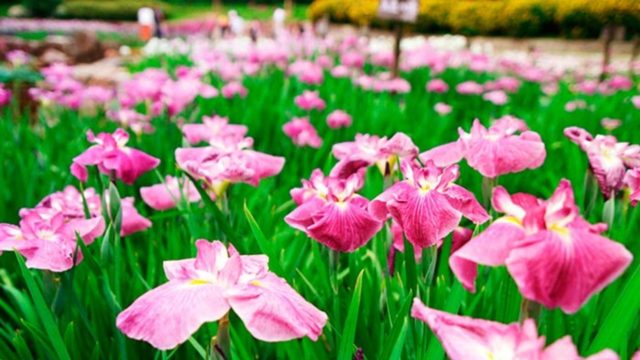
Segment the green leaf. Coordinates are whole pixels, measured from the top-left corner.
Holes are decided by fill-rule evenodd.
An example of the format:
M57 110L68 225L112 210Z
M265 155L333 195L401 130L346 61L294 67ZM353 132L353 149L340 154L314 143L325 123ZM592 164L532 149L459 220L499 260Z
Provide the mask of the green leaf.
M41 322L56 354L58 359L65 360L70 358L59 330L50 308L47 305L41 291L38 286L29 269L27 269L22 256L16 253L16 257L22 274L35 306Z
M621 349L631 337L633 324L637 320L637 316L640 311L640 265L636 265L635 269L619 296L616 302L609 308L611 309L600 327L595 339L588 350L590 354L600 351L606 348Z
M362 281L364 270L361 270L357 278L351 301L343 329L342 338L341 338L338 356L338 360L351 360L355 350L354 343L361 300L362 286Z

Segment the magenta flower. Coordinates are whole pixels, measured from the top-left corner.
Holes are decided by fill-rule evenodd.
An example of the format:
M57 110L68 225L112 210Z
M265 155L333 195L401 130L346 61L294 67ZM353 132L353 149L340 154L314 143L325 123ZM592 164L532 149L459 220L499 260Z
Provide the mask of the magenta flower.
M325 101L319 97L319 93L317 91L313 91L305 90L302 94L295 97L294 101L296 105L301 109L309 111L314 110L324 110L326 106Z
M640 168L635 168L627 171L624 180L624 184L628 187L630 192L629 198L632 206L636 206L640 199Z
M104 231L103 217L68 219L61 213L52 213L47 209L37 208L22 211L20 225L0 224L0 251L13 250L17 251L25 257L27 267L58 272L66 271L74 266L74 255L76 260L75 265L82 260L81 253L77 249L76 232L88 246Z
M493 178L504 174L520 172L526 169L533 169L542 165L546 156L546 152L544 144L537 133L529 131L523 121L512 117L505 117L498 119L488 130L476 119L469 134L459 129L460 138L455 142L439 146L421 154L420 159L424 162L431 160L440 166L444 166L459 162L462 158L466 158L469 165L486 177ZM519 130L522 134L516 135Z
M148 187L142 187L140 190L141 197L146 204L152 208L158 210L168 210L176 207L179 202L183 199L188 202L196 202L201 199L198 191L194 184L186 178L180 179L170 176L166 176L165 182Z
M12 95L11 91L5 88L4 84L0 83L0 106L4 106L10 103Z
M545 349L545 337L539 337L534 320L528 319L521 325L517 323L505 324L492 321L451 314L426 307L417 297L412 305L411 316L428 324L432 331L441 342L448 357L453 360L517 359L522 360L555 360L559 359L576 360L585 359L578 355L576 347L568 335L558 340ZM593 360L617 360L618 356L612 351L607 349L587 358Z
M449 88L448 84L444 81L440 79L432 79L427 83L426 87L426 91L429 92L439 93L443 93L448 92Z
M510 196L502 186L494 189L492 203L495 210L506 215L495 221L484 231L464 245L450 257L450 267L467 290L474 291L478 264L493 266L505 265L525 298L538 302L549 308L559 307L567 313L575 313L595 293L601 290L621 274L631 262L632 256L623 246L600 235L606 228L605 224L591 225L581 217L575 203L570 181L562 180L552 197L544 201L527 194L517 194Z
M589 166L597 181L604 198L608 199L622 188L626 167L632 168L640 166L640 145L630 145L625 142L618 142L616 138L612 136L596 135L595 138L585 130L577 127L569 127L564 130L564 134L573 142L579 145L582 150L586 153L589 161Z
M363 173L361 172L352 175L346 179L341 179L333 177L323 177L322 172L318 168L312 173L310 181L303 180L303 188L293 189L291 193L294 200L299 206L285 217L285 221L291 226L306 233L310 237L334 250L344 252L351 252L365 245L382 227L382 222L372 217L367 211L369 201L355 192L362 187Z
M125 130L117 129L113 134L105 133L101 133L96 136L90 131L87 132L87 137L94 145L78 156L74 158L71 167L72 174L82 182L86 182L88 176L88 172L85 166L97 166L101 173L120 179L125 183L131 185L141 175L157 167L160 160L136 149L125 146L129 139L129 135Z
M294 118L283 125L283 131L292 141L298 147L309 146L313 148L319 148L322 144L322 139L318 135L317 131L305 116L302 118Z
M223 96L228 99L232 98L236 96L241 97L239 98L244 98L248 95L248 91L241 83L236 81L232 81L224 85L221 90Z
M453 183L459 177L458 165L453 165L446 168L440 168L430 161L423 168L419 167L412 161L402 161L401 166L404 180L395 184L371 201L368 209L374 217L381 221L385 220L390 216L399 224L408 240L415 246L423 248L441 244L442 239L457 227L463 215L475 223L482 223L488 220L489 216L478 202L473 194L464 188Z
M347 113L341 110L336 110L328 115L327 120L327 124L330 128L335 129L343 127L346 128L351 126L352 122L352 117Z
M212 117L204 116L202 124L186 124L182 126L182 131L184 136L190 144L194 145L203 142L209 142L215 139L223 139L236 142L243 139L248 131L247 127L243 125L229 124L229 118L213 115Z
M219 320L232 309L244 323L248 331L257 339L270 342L285 341L298 338L307 337L315 341L320 335L327 320L327 315L309 303L281 278L268 270L268 258L263 255L239 255L231 245L228 250L218 241L197 240L196 245L198 250L196 258L164 262L164 271L169 281L145 293L117 316L116 326L130 338L144 341L161 350L171 349L184 342L204 323Z
M362 167L366 167L376 165L382 174L389 174L393 173L399 160L406 159L412 159L416 157L418 153L418 149L407 135L403 133L397 133L390 139L374 135L362 134L356 134L354 141L334 144L332 150L333 155L340 161L334 167L330 174L341 177L346 177Z
M244 148L230 149L223 149L210 146L195 148L177 148L175 154L178 166L195 178L204 181L208 192L212 197L221 195L230 184L243 182L256 187L263 178L277 175L282 170L285 160L281 157L272 156L267 154Z

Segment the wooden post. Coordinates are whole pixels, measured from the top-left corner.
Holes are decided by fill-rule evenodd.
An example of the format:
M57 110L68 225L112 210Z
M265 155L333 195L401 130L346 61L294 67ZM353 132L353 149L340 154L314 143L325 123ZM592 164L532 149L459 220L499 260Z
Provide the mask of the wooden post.
M611 47L613 40L614 33L614 29L613 25L608 24L610 25L606 25L603 31L604 42L603 45L603 54L602 69L600 77L600 81L606 80L608 68L611 60Z
M394 26L395 28L394 51L394 58L392 72L392 77L395 78L398 76L401 57L401 42L403 35L404 26L401 22L397 21Z

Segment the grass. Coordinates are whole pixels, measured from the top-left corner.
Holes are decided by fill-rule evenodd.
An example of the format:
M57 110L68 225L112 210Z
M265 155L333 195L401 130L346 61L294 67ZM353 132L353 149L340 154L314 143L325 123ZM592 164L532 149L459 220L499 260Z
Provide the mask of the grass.
M425 252L423 262L417 264L410 247L396 258L396 274L390 278L387 273L388 238L384 230L357 252L339 255L336 268L332 268L328 250L284 223L283 217L295 207L288 193L316 168L328 171L335 162L329 151L334 143L353 139L356 133L391 135L400 130L409 134L422 151L455 139L458 126L467 130L475 117L488 124L489 120L509 113L524 119L532 130L540 133L549 154L542 168L501 177L498 182L512 192L526 192L547 198L562 178L571 179L579 206L584 198L585 155L561 133L566 126L576 125L601 134L600 119L607 117L620 118L624 124L613 132L621 140L640 144L640 114L627 100L633 92L619 92L610 96L572 94L564 81L555 97L544 96L538 84L525 82L508 104L500 108L476 97L425 93L424 85L432 76L426 68L404 74L415 90L405 95L379 94L363 91L344 79L328 78L317 88L327 103L327 110L311 113L311 120L325 140L321 149L296 148L282 132L282 125L292 117L306 114L293 105L293 98L309 86L287 77L281 70L273 69L243 81L249 90L247 99L199 99L181 115L189 121L215 112L247 126L258 150L286 157L287 162L281 175L263 181L259 186L233 185L229 192L229 216L225 227L209 204L196 204L182 210L153 211L141 202L138 189L158 182L157 174L146 174L132 186L117 185L121 196L135 196L138 210L153 221L153 228L123 239L101 239L84 250L84 261L68 273L58 274L25 269L22 259L6 251L0 258L0 353L3 359L63 358L104 359L169 359L198 358L217 330L216 322L204 325L189 342L172 351L160 352L143 343L126 338L115 329L115 315L148 289L165 282L161 262L195 256L194 241L199 238L216 239L227 236L242 254L269 253L271 270L286 279L305 298L328 314L330 320L317 343L306 339L272 344L254 340L237 317L231 314L231 349L233 358L349 359L359 347L368 359L444 359L443 348L426 326L408 316L412 298L417 296L433 308L506 323L518 321L521 296L505 268L480 269L476 294L465 291L447 266L452 241L446 238L433 273L428 272L435 259ZM83 136L86 130L111 131L116 128L101 113L90 115L54 107L42 110L35 125L17 115L10 107L0 108L0 221L16 224L20 208L34 206L43 196L77 182L68 171L71 159L89 146ZM584 357L608 346L627 359L640 345L640 320L637 315L640 292L640 265L637 259L619 279L591 299L578 313L569 316L560 311L543 309L538 319L539 332L550 342L569 334ZM177 174L173 151L184 143L173 120L161 115L152 121L156 129L152 135L133 136L129 144L162 159L158 174ZM640 209L618 205L617 215L607 236L624 244L639 259L640 245L635 236L640 230ZM466 80L486 81L497 76L458 68L438 75L452 86ZM354 116L353 128L331 131L323 120L332 109L343 109ZM189 61L181 57L148 58L131 67L134 71L162 64L170 71ZM459 183L481 197L482 177L463 163ZM362 194L371 199L382 191L383 182L377 169L370 169ZM591 111L564 112L565 102L584 97L595 109ZM441 100L453 106L453 113L441 118L432 109ZM593 211L585 215L590 222L601 222L603 202L599 198ZM106 240L121 256L104 257L100 250ZM100 189L100 182L93 177L88 185ZM222 81L213 75L209 80L218 87Z

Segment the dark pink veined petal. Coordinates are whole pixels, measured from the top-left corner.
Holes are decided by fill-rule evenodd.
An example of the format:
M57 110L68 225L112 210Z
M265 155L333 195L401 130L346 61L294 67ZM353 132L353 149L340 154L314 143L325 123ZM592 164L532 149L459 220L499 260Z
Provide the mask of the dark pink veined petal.
M285 217L285 222L294 228L307 233L307 228L313 224L313 215L317 213L324 206L325 202L324 200L317 198L311 198L303 203L295 209Z
M436 336L440 341L448 356L452 360L465 360L508 359L536 359L544 345L544 338L539 338L535 329L535 325L532 320L527 320L522 327L516 323L507 325L496 322L451 314L426 307L420 300L415 298L411 312L411 316L427 323Z
M406 192L410 192L415 191L415 188L407 183L406 181L402 181L396 183L387 189L381 194L369 202L368 209L372 216L380 221L385 221L389 216L389 211L387 205L390 201L402 194Z
M140 297L131 305L119 314L116 320L116 325L124 334L133 339L146 341L156 348L163 350L171 349L187 340L204 323L218 320L228 312L230 307L223 295L223 289L216 285L197 280L191 281L171 281L147 292Z
M121 168L117 170L122 172L119 177L124 182L127 184L132 184L141 175L157 167L160 162L160 160L141 151L131 148L127 148L127 157L131 164L130 168Z
M622 245L591 232L588 228L570 226L553 231L541 231L525 238L513 247L506 262L507 267L524 297L538 302L549 308L560 307L565 313L575 313L592 295L601 290L621 274L631 262L632 256Z
M438 146L420 154L419 158L423 163L427 163L429 161L433 161L436 166L441 167L449 166L460 162L465 155L464 146L463 141L456 141Z
M86 182L88 178L88 171L84 165L79 164L75 162L73 162L70 168L70 171L74 177L75 177L82 182Z
M481 233L469 241L452 254L449 259L449 263L452 271L467 290L475 293L475 279L477 275L477 265L497 266L504 265L515 242L524 236L524 230L516 219L505 217L497 220Z
M367 167L371 165L371 163L365 160L357 159L343 158L336 163L330 172L329 176L344 179L345 179L356 173L362 169Z
M397 197L389 202L387 206L391 215L398 223L402 228L408 240L416 246L424 248L439 244L441 240L454 230L461 220L462 214L452 206L446 196L436 191L432 190L424 194L419 190L414 188L410 191L405 192L402 197Z
M285 341L298 338L307 337L315 341L320 335L327 320L327 315L308 302L293 289L286 281L272 273L267 273L265 276L227 290L225 294L235 313L240 317L251 334L259 340L270 342Z
M477 200L473 193L458 185L449 185L444 192L453 207L462 213L468 219L477 224L484 223L490 218L487 212Z
M489 140L485 138L476 139L472 138L467 141L466 158L469 165L486 177L493 178L504 174L520 172L526 169L533 169L542 165L546 156L546 152L544 144L536 133L530 132L526 132L518 136L510 136L503 139L493 140Z
M334 250L345 252L350 252L359 248L368 242L382 227L382 223L373 217L365 210L367 205L366 202L360 206L356 205L356 199L351 200L340 204L334 203L328 203L319 211L313 215L314 221L312 225L308 226L307 231L309 236Z
M460 248L471 240L473 233L474 232L470 229L462 227L457 227L452 234L452 242L451 253L455 253Z

